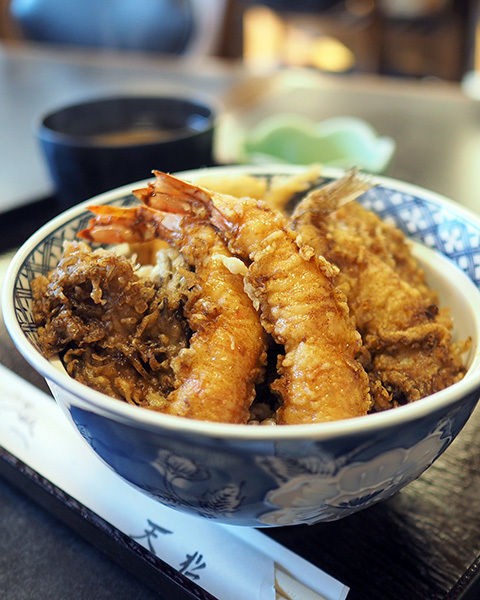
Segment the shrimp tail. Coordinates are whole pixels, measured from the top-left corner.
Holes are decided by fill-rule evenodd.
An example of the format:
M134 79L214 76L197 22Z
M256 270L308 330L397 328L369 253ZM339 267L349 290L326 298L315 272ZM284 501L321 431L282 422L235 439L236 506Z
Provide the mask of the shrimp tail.
M182 215L154 210L147 206L121 207L106 205L92 205L87 209L95 215L88 223L87 227L78 233L78 237L92 242L112 244L126 242L144 242L159 238L169 241L181 229Z
M207 212L209 196L207 192L200 188L158 170L153 170L156 179L145 187L133 191L134 196L138 199L145 205L157 210L182 214L194 214L197 219L204 219L208 216Z
M216 198L220 201L221 209L213 202L212 193L208 190L192 184L161 171L156 170L152 171L156 178L153 182L149 183L147 187L134 190L133 194L145 205L153 209L165 212L187 215L194 218L196 222L213 226L220 234L227 229L231 229L233 224L236 220L228 202L224 206L221 202L222 194L215 194Z
M292 215L292 220L294 223L299 221L307 215L310 219L316 216L322 218L333 212L342 206L354 201L374 186L367 176L359 175L357 168L348 171L344 176L329 183L313 190L298 204Z

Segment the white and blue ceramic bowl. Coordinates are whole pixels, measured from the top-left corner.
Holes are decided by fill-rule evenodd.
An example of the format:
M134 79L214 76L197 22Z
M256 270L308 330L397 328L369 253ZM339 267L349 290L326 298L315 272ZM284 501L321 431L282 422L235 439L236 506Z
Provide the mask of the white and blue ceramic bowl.
M320 424L267 427L202 422L166 415L130 405L108 397L69 378L59 362L46 360L38 350L36 329L32 318L30 281L37 275L51 269L60 257L64 239L73 239L89 218L85 203L72 208L51 221L28 240L14 257L6 277L3 294L3 308L6 325L17 347L30 364L45 377L59 405L97 455L121 477L165 504L196 515L226 523L259 527L314 523L339 519L391 496L417 477L442 454L463 427L476 405L480 392L480 218L448 200L413 186L378 177L379 185L363 197L362 202L385 218L394 222L418 243L415 250L435 286L440 290L442 301L452 307L457 337L472 336L473 344L467 360L469 367L465 378L451 387L415 403L385 412L347 420ZM302 168L279 166L275 167L242 167L210 169L208 174L250 173L263 175L298 172ZM130 193L135 184L98 196L94 202L128 204L134 201ZM190 181L207 173L195 171L181 174ZM325 178L339 177L340 173L325 170Z

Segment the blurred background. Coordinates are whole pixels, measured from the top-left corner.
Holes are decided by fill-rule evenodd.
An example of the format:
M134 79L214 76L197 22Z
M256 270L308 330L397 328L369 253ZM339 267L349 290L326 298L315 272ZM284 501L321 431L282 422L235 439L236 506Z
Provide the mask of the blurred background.
M337 74L368 73L398 77L437 78L460 82L465 74L480 67L478 32L478 0L315 0L269 0L262 2L243 0L0 0L0 41L4 44L21 44L26 41L42 44L70 45L175 55L210 56L243 63L256 70L295 65Z

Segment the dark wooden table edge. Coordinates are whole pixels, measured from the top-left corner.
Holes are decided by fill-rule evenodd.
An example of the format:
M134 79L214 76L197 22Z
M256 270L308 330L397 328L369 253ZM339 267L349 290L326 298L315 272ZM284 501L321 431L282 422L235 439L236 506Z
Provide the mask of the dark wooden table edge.
M455 584L444 600L478 600L480 597L480 556L477 557Z
M13 455L0 445L0 476L99 550L155 592L161 591L164 597L174 600L219 600L158 557L154 555L134 540L116 528Z
M26 204L14 209L0 212L0 252L5 252L17 249L26 240L41 226L63 211L55 195L46 197L35 198Z

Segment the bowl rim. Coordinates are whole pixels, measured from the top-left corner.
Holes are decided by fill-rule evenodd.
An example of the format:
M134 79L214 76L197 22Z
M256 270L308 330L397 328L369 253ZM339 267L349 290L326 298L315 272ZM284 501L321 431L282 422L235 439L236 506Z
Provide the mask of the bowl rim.
M349 435L363 435L367 432L394 427L425 417L430 413L461 402L464 397L478 391L480 387L480 368L447 388L409 404L381 412L342 420L309 424L277 426L254 426L204 421L169 415L129 404L110 397L71 378L55 366L55 361L46 359L26 338L17 321L13 306L13 291L18 271L33 250L46 235L82 213L92 203L102 203L131 194L133 189L144 186L153 179L149 178L110 190L80 203L61 213L40 228L22 244L13 257L6 271L2 293L2 309L6 327L16 347L29 364L45 378L75 397L94 412L115 420L153 430L160 428L168 431L241 442L273 442L299 439L324 440ZM293 174L305 171L309 168L302 165L273 164L269 165L240 165L209 167L178 172L174 175L187 179L197 179L203 175L226 174ZM424 198L438 205L444 205L474 224L480 232L480 217L446 197L413 184L382 176L372 176L375 182L384 187ZM321 167L320 176L338 178L346 170L329 167ZM471 279L459 270L472 290L478 295L478 289ZM480 361L480 339L474 358L474 362Z
M36 124L36 134L39 141L78 148L92 148L113 151L124 148L147 147L177 143L189 139L194 139L214 132L219 112L219 106L214 100L201 93L189 93L185 90L172 90L162 92L148 92L129 93L123 92L89 96L83 99L51 108L39 117ZM173 129L174 135L167 138L132 144L111 144L94 141L91 135L72 134L54 129L47 124L47 120L59 113L83 106L120 101L132 102L137 100L178 101L202 108L207 112L203 126L197 130Z

